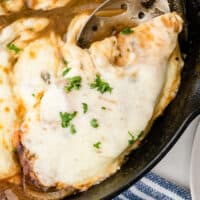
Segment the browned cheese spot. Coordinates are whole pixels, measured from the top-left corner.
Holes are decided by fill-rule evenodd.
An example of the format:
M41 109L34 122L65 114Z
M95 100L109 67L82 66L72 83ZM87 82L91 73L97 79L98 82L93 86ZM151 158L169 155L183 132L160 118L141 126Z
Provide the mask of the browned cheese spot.
M3 71L7 74L9 74L10 70L8 68L4 68Z
M10 112L10 109L7 105L4 109L6 113L7 111L7 113Z
M36 55L35 51L32 51L32 49L29 53L29 57L32 59L33 59L37 56Z
M0 125L0 129L1 131L4 127L1 123Z
M22 121L24 117L24 115L26 111L26 109L24 105L22 100L19 100L18 105L16 109L16 115L17 115L19 120Z

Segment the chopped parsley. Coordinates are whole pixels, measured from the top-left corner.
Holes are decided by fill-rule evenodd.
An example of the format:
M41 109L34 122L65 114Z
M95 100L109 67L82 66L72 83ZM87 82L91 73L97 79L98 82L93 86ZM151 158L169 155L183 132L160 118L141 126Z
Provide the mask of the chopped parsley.
M93 128L98 128L99 126L97 119L96 120L95 118L91 120L90 123Z
M98 143L93 144L93 147L97 149L100 149L101 147L101 142L96 142Z
M69 127L70 123L75 117L77 114L77 112L70 113L64 112L65 113L61 112L60 111L61 124L62 128L66 128Z
M7 46L8 49L15 52L15 53L19 53L22 49L21 49L14 44L13 43L9 43Z
M144 133L144 131L142 131L135 137L131 131L128 131L129 136L131 137L128 142L129 144L130 145L131 145L136 141L141 138L141 137Z
M105 94L103 93L107 92L111 93L113 89L113 88L110 87L109 83L106 82L101 79L100 75L96 75L96 77L95 82L90 84L90 88L93 89L97 89L97 92L98 90L101 94Z
M71 69L70 67L65 67L63 70L63 71L62 75L65 76L68 74Z
M70 130L71 134L75 134L77 132L75 127L72 123L72 125L70 125Z
M65 65L65 69L64 67L62 75L65 76L68 74L71 69L72 68L68 67L68 63L63 57L63 64Z
M35 97L35 94L33 92L32 96Z
M101 108L102 110L106 110L106 107L102 106Z
M128 28L123 29L121 32L122 34L127 35L133 33L133 30L132 29L127 27Z
M79 90L81 86L82 78L79 76L73 76L75 77L67 78L67 85L64 87L65 91L69 93L70 92L74 89L77 90Z
M136 140L136 139L131 131L128 131L129 136L131 137L128 141L129 145L132 145Z
M82 103L83 113L85 114L88 110L88 105L86 103Z

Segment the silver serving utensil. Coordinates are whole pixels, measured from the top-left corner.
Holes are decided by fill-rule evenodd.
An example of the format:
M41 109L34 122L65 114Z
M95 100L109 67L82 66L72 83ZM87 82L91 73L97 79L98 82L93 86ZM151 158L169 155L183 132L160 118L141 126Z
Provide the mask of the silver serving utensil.
M107 0L97 8L91 15L85 25L81 31L79 36L77 39L79 46L83 48L88 48L92 42L104 39L104 38L115 34L125 28L129 27L133 27L140 23L148 20L154 17L169 11L168 3L164 5L162 0Z

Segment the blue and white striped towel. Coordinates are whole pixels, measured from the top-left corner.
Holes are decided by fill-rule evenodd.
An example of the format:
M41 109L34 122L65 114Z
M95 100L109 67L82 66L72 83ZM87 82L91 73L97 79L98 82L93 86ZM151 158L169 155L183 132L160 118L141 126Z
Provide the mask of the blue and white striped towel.
M151 172L147 174L147 175L137 182L127 190L125 191L117 197L112 200L190 200L192 199L189 191L178 186L155 174Z

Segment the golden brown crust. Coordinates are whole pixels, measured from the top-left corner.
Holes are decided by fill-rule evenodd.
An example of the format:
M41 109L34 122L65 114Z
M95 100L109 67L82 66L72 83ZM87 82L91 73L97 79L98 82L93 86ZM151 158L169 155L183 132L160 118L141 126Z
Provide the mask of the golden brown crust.
M15 197L17 200L17 198L20 200L51 200L62 199L66 196L68 196L74 193L75 191L70 189L57 191L53 192L45 192L47 193L37 191L27 185L25 190L23 189L21 184L17 182L5 181L1 181L0 184L0 199L4 198L11 199Z
M152 48L152 46L156 45L160 47L164 46L163 45L163 41L157 37L152 33L152 27L156 25L155 24L150 22L149 23L145 23L140 25L136 29L132 28L132 33L128 35L120 34L117 37L118 48L120 52L120 56L115 60L115 64L118 66L125 66L127 62L129 55L132 50L131 48L134 48L134 44L133 47L131 47L128 44L129 41L127 39L128 37L132 38L134 34L134 37L142 49L148 49ZM175 33L181 32L180 31L182 27L182 19L176 13L172 13L170 16L166 15L161 16L160 19L161 23L168 29L172 28ZM126 47L128 48L123 48Z
M65 195L70 195L76 191L77 189L74 188L70 186L64 189L60 190L58 189L59 187L59 183L53 187L45 187L38 179L32 168L32 164L30 163L34 162L34 160L35 156L31 154L30 153L20 142L17 145L17 151L19 159L21 166L23 166L22 175L22 184L25 191L28 196L39 197L44 196L44 200L45 199L48 199L47 196L52 196L52 195L56 197L57 195L54 194L59 194L58 196L62 195L67 196ZM20 134L23 134L21 131ZM42 200L43 198L43 197L41 198ZM46 192L46 196L45 194Z
M170 69L174 70L173 71L173 74L167 74L170 81L168 84L166 83L163 89L163 93L161 94L161 98L154 112L154 118L156 118L160 116L164 111L165 109L169 104L175 97L177 93L180 84L181 76L181 71L183 64L183 63L180 50L179 47L178 43L177 45L170 57L169 61Z

